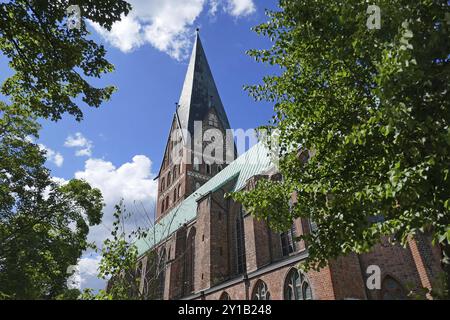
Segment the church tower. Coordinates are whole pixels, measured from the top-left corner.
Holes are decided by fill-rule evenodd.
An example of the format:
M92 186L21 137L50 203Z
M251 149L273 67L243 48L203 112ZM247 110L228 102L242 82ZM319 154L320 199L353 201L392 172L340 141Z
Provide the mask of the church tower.
M236 152L232 137L227 136L227 129L231 128L214 80L197 30L196 37L180 98L174 113L160 170L158 176L158 191L156 211L156 221L163 217L173 208L226 166L232 160L236 159ZM213 141L215 146L220 145L222 152L217 152L217 148L211 148Z

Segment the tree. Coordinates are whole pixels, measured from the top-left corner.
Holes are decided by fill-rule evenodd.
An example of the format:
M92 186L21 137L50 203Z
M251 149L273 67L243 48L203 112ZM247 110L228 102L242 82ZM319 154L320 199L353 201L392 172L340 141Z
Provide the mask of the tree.
M0 296L4 298L19 299L51 299L67 292L68 267L76 264L82 252L88 248L87 237L89 226L101 223L103 204L100 190L91 188L87 182L74 179L63 185L59 185L52 180L49 170L44 167L45 153L40 147L30 140L30 136L37 133L38 125L25 113L10 114L10 109L0 102L0 112L4 113L0 121L0 212Z
M309 242L309 255L305 267L322 267L330 259L353 252L369 251L384 235L405 245L410 238L424 232L432 233L434 243L442 245L447 275L449 275L450 233L450 126L450 93L449 40L448 1L405 0L399 1L373 1L381 10L381 29L368 29L367 2L362 0L338 1L279 0L279 11L268 11L269 21L254 28L258 34L269 37L273 44L270 49L248 51L257 61L280 67L280 73L264 77L262 84L246 87L255 100L267 100L274 104L274 117L266 129L276 130L280 149L279 168L283 177L282 181L260 180L255 189L232 194L234 198L243 203L247 210L266 221L275 229L284 230L289 228L294 218L312 219L318 227L317 231L301 237ZM298 192L298 202L292 210L287 203L293 191ZM308 161L303 161L305 152L309 152Z
M58 120L66 111L80 121L84 115L74 99L79 97L87 105L93 107L99 107L102 102L109 99L115 89L111 86L103 88L96 88L87 81L91 78L99 78L103 73L113 71L114 66L105 59L106 49L88 38L89 33L84 22L79 28L68 29L67 24L68 15L66 11L70 5L76 4L80 6L82 18L87 19L109 30L114 22L118 21L131 10L131 6L124 0L89 0L69 1L13 0L5 3L0 3L0 50L9 61L13 74L2 83L1 92L10 99L12 105L27 109L36 116Z
M100 191L91 187L85 181L72 180L63 185L56 184L45 167L45 153L33 140L38 137L39 126L37 119L42 118L58 121L66 112L79 120L84 116L79 105L79 100L92 107L98 107L111 96L115 87L95 88L88 81L114 69L105 58L105 48L88 38L89 34L83 21L78 29L67 29L67 8L72 4L79 5L83 17L109 30L114 22L118 21L132 9L127 2L120 0L45 1L35 0L13 0L0 3L0 51L9 63L12 73L1 85L0 92L7 97L9 105L0 101L0 298L25 299L48 299L73 297L76 292L68 288L66 281L69 276L68 267L76 264L81 254L89 245L86 240L89 227L100 223L103 205Z
M160 268L158 253L152 250L146 253L145 256L138 256L138 251L136 245L134 244L137 239L146 238L152 228L146 228L139 227L133 231L127 234L125 230L126 220L132 215L127 215L125 207L122 200L115 208L113 228L111 232L111 238L105 240L100 250L101 258L98 276L101 279L108 281L107 289L94 294L91 289L86 289L79 298L86 300L139 300L158 299L160 296L159 287L160 275L164 273L165 269Z

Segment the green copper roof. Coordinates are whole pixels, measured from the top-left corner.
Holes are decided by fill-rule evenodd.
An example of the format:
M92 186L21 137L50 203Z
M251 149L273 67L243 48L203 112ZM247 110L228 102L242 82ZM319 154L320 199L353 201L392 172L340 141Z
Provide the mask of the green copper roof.
M167 238L185 223L188 223L196 218L197 212L197 200L206 194L213 192L233 179L238 178L232 191L237 191L244 187L247 180L253 176L259 174L268 169L271 165L267 150L262 143L258 143L231 163L173 209L153 226L145 239L141 239L135 242L140 256L154 246Z

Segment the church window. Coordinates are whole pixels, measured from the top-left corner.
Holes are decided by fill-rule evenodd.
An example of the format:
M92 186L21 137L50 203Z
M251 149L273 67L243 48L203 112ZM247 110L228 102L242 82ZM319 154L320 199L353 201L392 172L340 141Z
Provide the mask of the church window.
M189 232L187 239L186 258L185 264L186 268L185 278L184 285L185 285L184 290L184 294L189 294L194 291L194 285L195 263L195 244L196 230L194 226Z
M161 212L162 214L165 210L165 201L163 198L163 201L161 203Z
M294 252L295 252L296 248L295 241L295 235L296 233L295 222L290 229L288 231L281 233L280 238L281 238L282 252L283 256L286 256Z
M169 187L171 183L171 173L169 172L167 176L167 186Z
M227 292L225 290L221 295L219 299L220 300L231 300L231 298Z
M211 165L210 164L206 164L206 172L207 174L211 174Z
M312 291L309 283L305 275L294 267L288 274L286 278L286 281L284 285L284 300L312 300Z
M177 188L175 188L174 191L173 195L174 201L175 203L177 199Z
M181 185L179 185L178 188L178 192L177 193L179 198L181 195Z
M158 288L159 298L162 299L164 295L165 281L166 261L166 251L167 250L163 249L160 252L157 272L158 284Z
M139 261L137 266L136 275L139 279L140 278L142 277L143 267L143 261Z
M381 299L384 300L403 300L407 299L407 297L405 293L405 291L400 283L396 280L390 276L386 276L383 281L382 283L381 292Z
M270 295L270 293L267 286L265 282L261 280L258 280L253 291L252 298L252 300L271 300Z
M312 233L316 232L318 228L317 224L314 220L310 219L309 222L310 229L310 233Z
M169 196L167 196L166 199L165 209L167 210L169 207Z
M212 113L210 113L208 119L208 125L214 127L219 127L219 124L218 119L216 115Z
M164 190L165 186L165 178L162 178L161 183L161 188L160 188L162 192Z
M243 212L242 207L236 219L236 243L237 265L237 270L238 274L245 272L246 265L245 258L245 243L243 223Z

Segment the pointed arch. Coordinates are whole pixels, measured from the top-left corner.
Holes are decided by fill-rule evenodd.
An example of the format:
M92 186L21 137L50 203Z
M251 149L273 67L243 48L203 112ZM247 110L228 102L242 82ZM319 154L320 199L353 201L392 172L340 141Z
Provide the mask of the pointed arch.
M158 286L158 295L161 300L164 297L165 281L166 266L167 260L166 249L162 248L159 252L158 257L158 266L157 270Z
M313 300L312 289L308 279L305 274L296 268L291 268L288 272L285 278L284 285L284 300Z
M231 298L229 294L225 291L223 292L222 293L219 299L220 300L231 300Z
M380 299L383 300L406 300L407 296L406 291L401 282L396 279L392 276L390 275L386 275L383 279L381 286Z
M195 248L196 228L192 226L188 233L186 244L185 265L184 293L189 294L194 291L195 259Z
M245 242L244 223L243 218L244 214L242 205L236 217L235 225L236 239L236 262L237 274L241 274L246 271L246 261Z
M266 283L260 279L255 283L252 293L252 300L271 300L271 297L270 292Z

